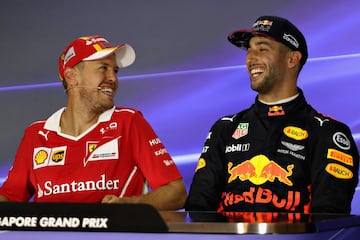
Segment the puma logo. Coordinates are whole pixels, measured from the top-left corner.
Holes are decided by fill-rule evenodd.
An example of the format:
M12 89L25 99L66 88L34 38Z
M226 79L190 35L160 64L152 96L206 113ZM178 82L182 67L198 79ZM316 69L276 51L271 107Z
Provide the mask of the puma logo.
M314 118L318 120L320 124L320 126L323 126L323 123L327 121L329 121L329 119L325 119L323 120L320 118L315 116Z
M48 141L48 136L47 136L49 132L48 130L45 134L42 130L39 130L38 134L42 136Z

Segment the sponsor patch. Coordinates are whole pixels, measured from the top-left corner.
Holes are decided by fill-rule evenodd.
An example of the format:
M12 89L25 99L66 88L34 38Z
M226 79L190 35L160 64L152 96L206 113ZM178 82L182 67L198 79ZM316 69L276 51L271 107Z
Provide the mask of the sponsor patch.
M39 148L35 148L33 152L33 168L36 169L48 166L52 166L63 165L65 164L66 148L68 147L64 146L60 146L62 147L50 148L41 147Z
M277 179L278 181L283 183L291 187L293 184L289 177L292 176L293 172L294 164L288 165L287 164L286 169L282 167L275 162L269 159L264 155L258 155L253 157L249 160L247 160L235 165L231 162L228 162L228 172L229 176L228 179L228 183L238 179L242 181L248 180L254 184L259 185L263 184L268 181L273 182Z
M92 152L96 149L97 143L98 142L88 142L86 143L87 145L87 149L86 153L88 154Z
M281 116L285 115L285 111L284 111L282 106L271 106L273 107L269 107L268 116Z
M51 161L55 163L58 163L64 160L65 156L65 151L62 149L55 151L52 152Z
M295 37L290 34L288 34L284 33L283 38L284 40L288 42L296 48L298 49L299 48L299 44Z
M341 162L347 165L353 166L353 159L351 155L344 153L335 149L328 149L327 158L336 160Z
M250 147L250 143L245 143L241 144L237 144L227 145L225 149L225 153L238 152L244 152L249 151Z
M202 153L206 153L208 151L209 147L210 146L204 146L202 152Z
M289 127L285 127L283 131L285 135L293 139L298 140L303 140L307 138L308 138L308 132L306 130L293 126L287 126Z
M334 163L330 163L326 166L325 170L330 174L337 178L344 179L350 179L354 176L353 175L352 171L345 167L341 165Z
M51 151L51 149L47 148L35 148L34 151L33 155L34 169L36 169L47 165Z
M333 141L336 145L337 146L341 149L345 150L349 150L351 145L349 140L345 134L341 132L336 132L333 136Z
M249 123L239 123L232 136L234 139L238 139L242 137L247 135L248 133Z
M195 172L196 172L200 169L206 167L206 160L204 158L200 158L197 165Z
M208 134L206 138L206 140L212 139L211 138L212 132L208 132Z
M84 165L85 165L90 161L112 160L119 158L118 143L119 138L114 139L102 145L97 145L95 149L91 152L90 156L86 159L84 159Z
M161 140L158 138L153 139L149 140L149 144L151 147L157 145L157 144L161 144Z
M281 141L281 143L289 149L293 151L297 151L302 150L305 148L303 145L294 144L289 142Z
M284 193L282 197L278 196L276 192L270 189L259 187L260 188L250 187L248 191L245 191L241 193L226 192L221 204L227 207L237 204L242 204L240 203L246 202L246 204L265 204L271 206L271 205L282 211L285 209L287 211L295 211L296 207L298 207L301 201L301 195L299 191L287 191L287 194Z

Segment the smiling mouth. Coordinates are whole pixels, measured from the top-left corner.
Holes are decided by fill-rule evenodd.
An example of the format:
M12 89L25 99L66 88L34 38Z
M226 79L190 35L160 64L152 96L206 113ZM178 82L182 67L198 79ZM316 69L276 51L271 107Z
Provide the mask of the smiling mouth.
M254 68L249 71L251 77L257 77L263 73L265 71L261 68Z
M105 87L100 87L100 91L105 94L109 96L113 96L114 92L115 91L111 88Z

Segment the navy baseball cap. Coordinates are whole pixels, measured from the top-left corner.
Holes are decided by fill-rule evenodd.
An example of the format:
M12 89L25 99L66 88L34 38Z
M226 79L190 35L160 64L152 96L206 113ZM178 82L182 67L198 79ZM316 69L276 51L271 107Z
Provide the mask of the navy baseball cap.
M284 44L291 49L295 51L300 51L302 55L301 62L303 66L306 62L308 55L307 44L304 36L298 28L287 19L275 16L260 16L255 22L252 26L251 30L237 30L233 32L228 35L228 40L233 44L243 49L247 50L249 47L249 43L250 39L254 36L263 36L274 40Z

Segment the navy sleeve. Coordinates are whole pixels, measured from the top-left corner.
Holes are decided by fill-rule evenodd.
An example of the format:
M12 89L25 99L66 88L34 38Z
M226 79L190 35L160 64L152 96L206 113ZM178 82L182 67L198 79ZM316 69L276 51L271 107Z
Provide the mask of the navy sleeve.
M331 213L350 213L352 200L358 181L359 155L357 147L350 130L345 124L329 119L331 121L318 121L317 130L313 131L315 141L312 142L313 148L311 152L312 157L311 170L311 202L310 211L314 213L318 212Z
M219 204L224 187L225 177L225 173L223 161L224 157L224 136L221 135L224 131L221 120L218 120L212 127L206 139L193 179L185 207L186 211L215 211L219 208Z

